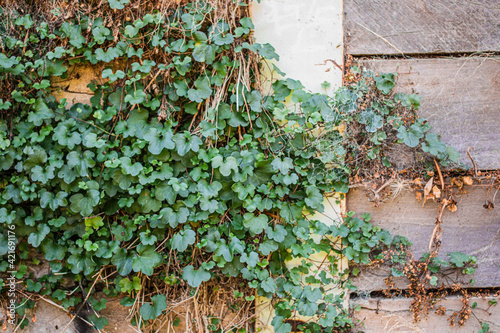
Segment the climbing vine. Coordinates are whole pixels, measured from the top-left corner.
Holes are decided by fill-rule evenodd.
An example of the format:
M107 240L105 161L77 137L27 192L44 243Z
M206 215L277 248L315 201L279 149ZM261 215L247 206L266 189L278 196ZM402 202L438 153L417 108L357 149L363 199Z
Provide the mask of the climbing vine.
M371 253L397 247L400 242L363 219L347 216L343 223L328 225L310 217L310 213L324 211L323 197L331 193L346 193L355 176L361 176L360 160L390 168L394 165L384 151L385 145L405 145L418 151L422 165L432 167L433 157L443 165L457 161L456 152L442 143L425 121L414 116L420 99L415 95L389 95L395 81L392 74L363 73L362 78L336 91L334 96L308 93L299 81L288 78L274 80L271 92L261 90L259 71L261 60L280 59L271 45L253 42L247 3L238 1L150 2L146 4L128 0L84 1L73 3L60 2L55 8L42 1L3 2L0 11L0 113L0 253L7 256L0 264L6 293L10 276L22 281L16 302L17 322L21 328L27 325L26 311L40 298L77 313L85 303L92 309L86 323L101 330L109 321L98 313L106 307L106 299L95 296L102 291L108 296L125 295L121 304L131 308L131 323L144 328L154 327L175 301L197 296L205 286L230 285L234 293L228 296L234 309L252 309L256 294L274 300L276 312L272 322L276 332L291 332L296 314L317 318L311 322L300 322L299 328L308 332L349 330L354 322L343 305L345 292L331 293L327 286L349 287L349 269L341 267L342 258L368 265ZM93 94L88 105L55 98L53 80L69 78L87 65L101 73L89 86ZM221 330L224 323L215 313L208 313L210 330ZM325 253L325 264L317 268L307 259L315 252ZM367 104L364 100L374 89L386 98ZM45 275L39 276L27 268L44 267ZM224 329L237 332L246 322ZM286 265L291 259L299 259L297 266Z

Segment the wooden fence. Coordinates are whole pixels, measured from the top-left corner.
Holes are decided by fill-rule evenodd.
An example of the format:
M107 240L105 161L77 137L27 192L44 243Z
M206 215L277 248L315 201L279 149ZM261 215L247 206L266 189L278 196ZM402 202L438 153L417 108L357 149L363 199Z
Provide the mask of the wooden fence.
M378 72L398 72L396 89L401 92L418 93L422 96L420 114L428 119L435 132L440 133L444 141L459 150L464 164L471 166L468 149L480 170L500 170L500 3L496 0L465 1L461 0L344 0L344 30L347 55L351 54L364 66ZM465 193L455 193L455 200L459 202L457 212L446 211L443 216L442 257L451 252L459 251L478 257L478 268L473 277L475 283L469 288L485 288L492 296L500 287L500 196L484 187L465 187ZM357 317L365 322L364 332L477 332L481 327L480 321L488 323L492 332L500 332L500 306L488 305L489 298L473 298L470 303L477 302L476 318L471 317L463 328L450 327L447 318L463 307L459 296L451 296L441 302L448 310L442 316L432 312L427 319L415 324L410 309L411 298L385 298L380 291L386 288L383 279L389 275L388 266L364 271L356 281L359 290L350 303L362 305ZM434 202L427 202L425 206L415 200L415 194L409 191L389 202L374 207L361 190L351 190L347 197L347 210L370 213L375 224L408 238L413 242L413 250L417 257L428 250L428 243L437 217L439 206ZM396 280L396 286L404 292L408 284L407 279ZM482 206L489 201L498 207L488 210Z

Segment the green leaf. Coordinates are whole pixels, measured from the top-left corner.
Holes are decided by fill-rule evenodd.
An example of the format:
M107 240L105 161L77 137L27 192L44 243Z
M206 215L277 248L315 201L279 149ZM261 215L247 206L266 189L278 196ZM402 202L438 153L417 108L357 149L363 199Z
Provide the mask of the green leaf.
M246 264L250 267L256 267L259 262L260 262L258 253L253 251L252 250L249 254L245 253L242 254L240 259L242 263L248 263Z
M422 132L421 128L422 127L417 124L412 124L409 130L408 130L403 126L399 127L397 136L400 140L401 138L405 144L410 147L415 147L419 144L420 140L424 135L423 130Z
M201 43L196 43L192 54L193 59L194 59L199 62L204 62L208 64L212 64L215 59L215 54L217 50L217 46L208 44L209 43L203 42Z
M440 153L446 152L447 147L446 146L439 138L437 134L433 133L427 133L425 137L427 144L423 143L422 146L422 150L431 154L435 156L439 154Z
M36 182L41 182L42 184L46 184L49 180L54 179L55 176L54 171L55 170L54 166L47 166L45 169L38 165L31 169L31 179Z
M204 76L202 77L201 77L195 81L194 86L198 89L190 89L187 91L187 95L190 100L197 103L201 103L202 102L211 96L212 92L212 90L210 86L210 79Z
M152 154L157 155L161 153L163 149L172 149L176 146L172 139L173 135L170 129L166 130L159 130L156 128L151 128L144 134L144 138L149 144L148 149Z
M124 279L120 280L119 284L121 288L121 292L129 292L133 290L137 291L141 290L142 286L142 284L140 278L136 276L134 276L132 281L127 278L122 278Z
M206 271L205 269L201 268L199 270L193 269L195 268L191 265L185 267L183 273L182 278L187 281L187 282L191 287L196 288L202 284L200 283L210 280L211 276L210 272Z
M274 316L274 317L271 322L271 323L274 328L275 333L289 333L292 331L292 327L291 324L287 323L284 322L284 318L281 316Z
M130 253L128 253L126 249L120 248L112 258L111 260L112 264L116 266L118 272L121 276L125 276L129 274L132 270L133 264L134 254Z
M109 325L109 321L107 318L103 317L97 317L97 315L93 313L89 316L89 318L90 320L98 330L102 330L105 326Z
M252 213L246 213L243 217L243 224L245 228L247 228L252 236L262 233L266 228L268 224L269 219L268 219L267 215L263 214L256 216Z
M40 201L40 205L42 208L46 208L48 206L52 211L56 211L57 208L66 206L68 203L66 199L68 195L66 192L60 191L55 195L53 193L46 191L41 194Z
M314 210L318 210L318 211L322 210L323 206L322 204L324 199L323 196L319 190L316 186L309 186L306 191L307 197L305 200L305 202L308 206Z
M230 156L224 161L223 157L219 155L216 155L211 161L213 169L214 168L219 168L220 173L224 176L226 176L226 177L230 175L232 170L236 175L238 172L238 163L235 157L231 156Z
M26 29L30 29L34 22L33 21L31 18L30 14L27 14L16 19L14 23L14 24L18 26L22 26Z
M383 123L384 118L372 110L365 110L360 113L359 122L362 124L366 125L365 128L368 132L373 133L383 126L384 122Z
M28 115L28 121L33 123L36 126L41 126L44 120L52 119L54 117L54 113L53 112L42 99L37 99L35 103L33 105L34 112L30 112Z
M158 253L156 251L154 246L148 246L141 244L137 248L137 256L133 258L133 262L132 267L135 272L141 272L148 276L153 274L154 268L158 266L162 261L162 256Z
M449 258L450 256L450 262L454 264L457 267L463 267L465 263L471 261L471 257L468 255L461 252L453 252L448 254Z
M279 158L275 158L272 162L271 164L274 170L278 170L283 174L287 175L289 171L293 169L293 161L290 157L286 157L283 159Z
M266 227L266 233L269 238L270 239L274 240L279 243L283 242L284 241L287 234L287 231L286 231L284 226L280 225L276 225L274 229L274 230L270 227Z
M123 52L119 50L120 49L114 47L110 47L107 51L105 51L100 48L98 48L95 52L95 54L96 60L108 63L123 55Z
M43 243L42 248L46 260L50 261L57 260L63 260L65 256L66 250L63 246L56 243L52 240L50 239L46 239Z
M151 298L152 303L146 303L142 305L139 311L140 314L144 320L148 320L155 319L160 316L163 311L166 310L167 306L166 301L166 296L164 295L156 295Z
M34 247L39 247L42 242L45 238L50 232L50 227L43 223L37 226L37 231L31 233L28 238L28 243L30 244Z
M384 73L374 77L377 89L381 91L382 93L386 95L391 91L395 84L395 81L394 74L390 73Z
M175 234L172 239L172 248L180 252L184 252L187 248L189 245L193 245L195 243L196 239L196 234L193 230L189 229L188 229Z
M64 22L61 26L60 30L69 38L69 43L73 46L77 48L82 48L84 44L86 41L84 37L82 36L81 31L81 26L79 25L72 25L67 22Z
M84 217L90 216L94 210L95 206L99 203L100 199L100 195L99 191L95 190L89 190L86 197L80 193L74 194L76 195L71 196L70 200L71 204L70 207L71 211L76 212L74 213L79 213Z
M173 138L177 152L181 156L185 156L189 151L198 152L199 148L202 144L201 139L197 136L193 136L187 131L183 133L177 133Z
M129 103L133 105L134 104L140 104L144 102L145 102L147 94L146 96L146 93L144 91L136 90L132 93L134 94L127 94L125 97L124 101Z
M91 151L87 150L82 153L77 151L70 152L67 156L67 163L70 168L74 169L78 172L81 177L89 177L89 170L95 166L95 154Z
M115 82L116 80L125 78L125 74L123 71L119 70L118 69L114 74L112 69L105 69L102 73L102 78L107 79L105 78L109 78L110 82Z

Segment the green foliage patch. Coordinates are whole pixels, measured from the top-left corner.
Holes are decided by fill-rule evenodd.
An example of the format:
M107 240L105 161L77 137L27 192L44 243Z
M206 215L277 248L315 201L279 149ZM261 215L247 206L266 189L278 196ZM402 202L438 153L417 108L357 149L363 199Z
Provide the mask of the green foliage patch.
M327 292L328 285L348 286L347 271L339 271L337 264L343 255L357 263L369 263L368 252L389 247L392 241L387 233L349 219L345 224L329 226L307 217L306 212L323 212L323 195L333 192L347 193L351 166L345 161L349 147L338 127L354 119L362 124L375 146L386 138L382 128L389 124L399 140L410 147L419 146L445 163L456 158L422 120L406 124L391 111L401 107L418 107L418 97L402 95L360 112L358 104L367 89L364 81L338 90L333 97L306 92L298 81L287 79L275 81L268 95L258 88L258 64L261 59L279 59L272 46L253 43L250 36L253 26L243 2L228 6L240 15L234 22L219 14L211 2L181 5L163 12L156 9L131 19L122 19L115 27L105 22L106 17L85 13L58 24L39 21L20 12L1 11L2 25L0 82L5 85L0 102L0 231L3 236L14 225L18 258L17 278L29 277L26 290L50 297L69 309L83 299L65 291L82 285L88 294L97 288L112 296L121 292L132 297L144 289L143 279L154 279L156 294L141 306L135 325L148 325L166 311L166 297L160 292L171 285L195 290L204 282L238 277L246 288L262 296L276 299L276 316L273 321L276 332L291 332L287 320L296 312L319 319L304 326L310 332L346 330L354 323L342 305L345 292L334 295ZM70 70L83 65L101 65L102 77L88 85L94 94L89 103L69 105L66 100L56 101L49 83L55 78L69 78ZM291 259L306 259L316 252L325 252L328 264L320 273L306 260L291 269L285 263ZM50 265L49 273L35 280L27 271L27 265L36 265L32 250ZM381 93L388 95L394 84L393 74L370 75ZM117 13L133 9L128 0L108 0L107 10ZM90 319L100 330L108 321L95 316ZM19 314L34 304L22 301L17 309ZM2 235L0 253L8 253L8 243ZM91 301L96 312L105 307L105 302ZM345 247L338 249L335 237L341 236ZM455 254L452 259L459 268L463 258ZM93 280L107 275L106 286ZM134 299L124 298L123 305L131 306ZM312 273L305 284L300 275ZM314 132L324 127L327 136ZM1 270L8 271L8 265L1 263ZM373 159L382 160L383 156L373 154Z

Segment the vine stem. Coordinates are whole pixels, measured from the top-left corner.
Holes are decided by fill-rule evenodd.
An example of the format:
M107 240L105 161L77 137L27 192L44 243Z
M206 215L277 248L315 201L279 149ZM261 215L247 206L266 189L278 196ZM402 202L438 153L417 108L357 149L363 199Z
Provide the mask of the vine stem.
M61 332L62 333L64 333L78 315L81 310L86 303L88 299L90 296L92 290L99 279L100 276L102 272L105 268L101 268L101 269L98 274L95 274L99 276L94 280L94 281L89 290L89 291L86 296L85 299L74 316L71 319Z
M444 212L444 210L448 204L448 200L446 199L444 199L442 204L438 218L436 219L435 226L433 230L432 234L430 238L429 245L429 253L431 253L432 246L435 240L436 234L438 230L438 229L442 223L442 216Z

